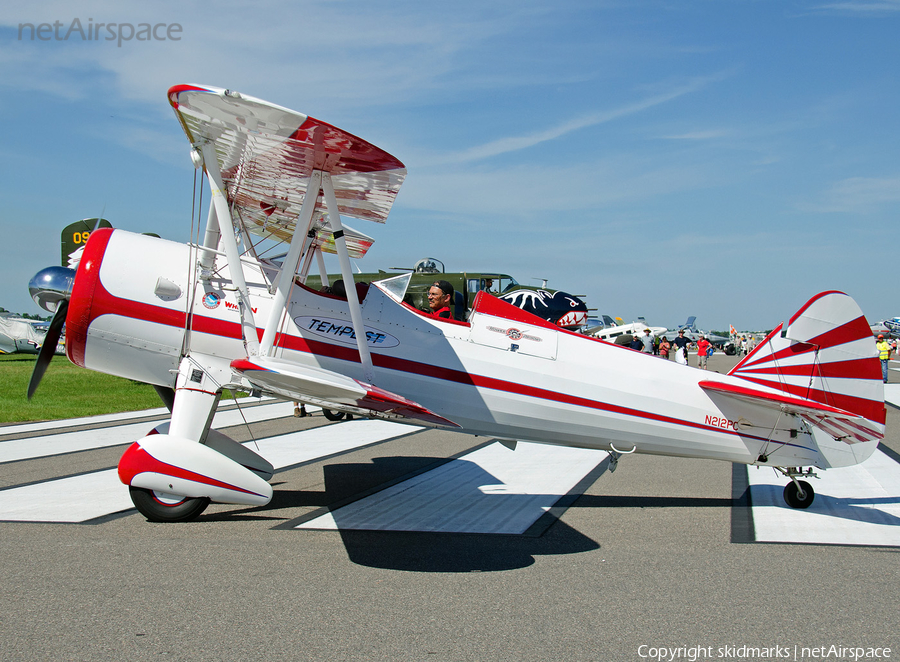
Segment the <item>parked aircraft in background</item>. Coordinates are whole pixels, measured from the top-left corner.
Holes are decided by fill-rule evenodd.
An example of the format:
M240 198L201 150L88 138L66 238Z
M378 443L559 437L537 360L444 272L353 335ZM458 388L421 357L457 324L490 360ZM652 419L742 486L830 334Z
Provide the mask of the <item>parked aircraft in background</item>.
M900 317L895 317L889 320L884 320L882 323L889 333L891 337L900 337Z
M72 264L77 262L77 258L72 258L73 254L83 249L93 231L102 228L112 228L111 224L108 220L101 218L87 218L72 223L64 228L61 233L61 266L68 267Z
M37 354L44 340L48 323L39 323L33 320L25 319L9 313L0 313L0 353L28 353Z
M446 280L454 287L455 299L452 307L455 320L465 321L478 293L483 291L499 297L544 319L565 328L581 326L587 314L587 307L579 298L569 294L520 284L516 279L507 274L486 271L446 272L444 263L437 258L427 257L417 261L413 268L391 268L395 272L411 272L410 281L403 301L418 310L429 311L427 292L436 280ZM369 283L391 277L391 273L382 270L375 273L354 273L355 283ZM314 289L322 289L323 278L310 274L305 284ZM339 275L330 274L326 277L324 285L328 286L343 278Z
M726 375L697 370L568 331L480 290L466 322L430 316L404 302L412 273L346 289L346 297L322 292L305 284L313 262L325 271L321 251L337 252L344 282L353 281L349 258L362 256L369 247L342 224L345 215L384 223L407 172L394 156L347 132L303 114L228 90L179 84L169 90L168 99L189 141L192 161L206 172L212 193L206 229L199 243L183 244L119 230L93 231L74 271L54 266L36 275L29 287L33 300L54 315L27 392L32 397L50 360L49 344L68 325L67 357L77 365L155 385L171 409L171 422L128 447L117 469L138 510L150 519L167 522L196 517L211 501L260 506L271 501L273 466L264 457L209 427L223 389L260 393L354 414L444 428L494 438L512 450L521 441L607 450L613 469L623 454L644 453L773 467L789 480L784 493L787 504L800 509L812 504L811 470L854 465L868 459L884 435L885 413L880 366L865 318L849 295L833 291L816 294ZM278 263L258 255L256 239L289 243L287 255Z
M587 318L588 309L585 303L575 296L561 291L517 289L498 296L498 298L564 329L575 331L583 327Z
M683 330L686 336L691 342L696 343L701 337L705 337L708 341L719 349L723 349L727 343L731 342L731 338L704 331L697 329L696 324L696 316L689 316L685 324L675 328L667 330L664 334L670 342L677 336L679 332Z
M598 328L587 328L584 333L593 337L618 344L629 344L635 335L643 337L645 329L649 329L653 338L663 334L667 331L666 327L652 327L648 325L643 317L639 317L637 321L627 324L619 324L612 326L605 326ZM609 316L604 316L604 323Z

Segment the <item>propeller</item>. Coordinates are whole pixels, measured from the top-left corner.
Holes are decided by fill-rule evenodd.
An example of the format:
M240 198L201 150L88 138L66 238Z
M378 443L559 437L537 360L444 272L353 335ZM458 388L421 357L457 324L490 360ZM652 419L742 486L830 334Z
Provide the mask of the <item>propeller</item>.
M48 267L37 273L29 283L29 293L34 301L42 308L54 314L37 358L28 387L27 396L30 401L37 388L54 354L66 320L67 311L74 281L75 271L64 267Z
M30 400L34 394L47 368L53 357L65 323L68 306L68 300L64 299L59 302L41 347L32 373L27 392L27 398Z

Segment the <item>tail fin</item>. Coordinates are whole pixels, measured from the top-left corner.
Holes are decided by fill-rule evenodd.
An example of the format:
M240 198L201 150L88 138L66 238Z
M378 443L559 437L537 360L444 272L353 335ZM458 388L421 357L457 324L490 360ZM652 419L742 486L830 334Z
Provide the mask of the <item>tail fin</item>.
M869 325L855 301L843 292L829 291L814 296L791 318L786 328L781 324L760 344L731 370L729 375L842 410L867 420L810 416L804 417L836 438L850 443L883 438L885 421L884 394L880 363Z
M110 228L113 226L106 219L98 218L88 218L73 223L65 227L61 233L61 266L71 268L70 259L70 255L86 244L90 233L99 228Z

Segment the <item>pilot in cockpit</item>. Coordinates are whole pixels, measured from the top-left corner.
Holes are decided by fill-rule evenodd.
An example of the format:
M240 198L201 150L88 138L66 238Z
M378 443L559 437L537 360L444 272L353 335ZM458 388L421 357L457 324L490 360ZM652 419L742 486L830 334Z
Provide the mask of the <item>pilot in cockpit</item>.
M443 318L453 318L450 306L453 300L454 294L454 288L447 280L440 280L434 282L430 288L427 296L430 309L433 315Z

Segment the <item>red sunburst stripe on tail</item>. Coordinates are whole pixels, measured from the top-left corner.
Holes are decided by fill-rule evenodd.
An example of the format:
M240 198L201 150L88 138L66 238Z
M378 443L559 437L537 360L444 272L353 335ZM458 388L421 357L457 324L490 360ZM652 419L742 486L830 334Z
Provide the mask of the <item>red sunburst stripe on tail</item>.
M753 361L742 361L741 363L744 368L761 363L781 360L799 355L839 346L858 340L871 337L871 331L864 317L859 317L809 340L795 342L784 348L780 349L773 353L761 356ZM760 346L761 347L776 335L774 331ZM780 332L781 326L775 330ZM746 357L750 359L753 355Z
M842 292L830 291L813 296L792 318L783 337L783 324L779 326L728 374L802 398L836 407L866 419L858 421L840 416L823 419L812 417L807 419L837 437L858 440L881 438L883 431L876 429L884 424L886 418L880 368L868 324L854 300Z
M880 432L846 419L838 419L812 416L805 414L801 416L808 422L820 428L827 433L835 438L844 440L848 443L853 443L880 440L885 436Z

